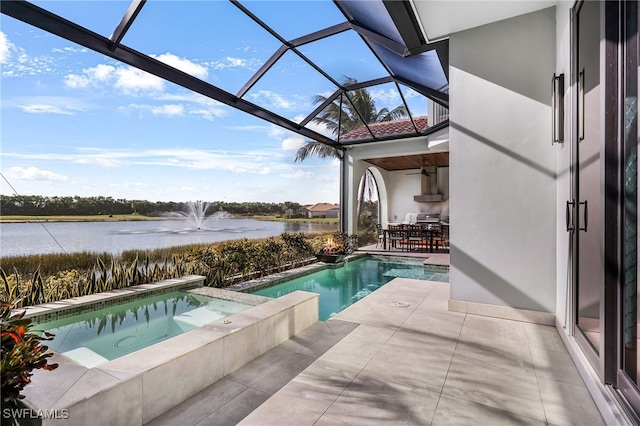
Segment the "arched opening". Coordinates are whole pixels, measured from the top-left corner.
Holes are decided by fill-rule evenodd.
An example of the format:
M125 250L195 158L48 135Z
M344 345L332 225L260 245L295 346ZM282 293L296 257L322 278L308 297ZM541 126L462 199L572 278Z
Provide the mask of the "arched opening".
M362 176L358 187L357 206L357 232L359 236L359 241L360 245L369 244L376 241L377 237L376 225L380 223L381 213L379 182L375 175L375 168L366 168Z

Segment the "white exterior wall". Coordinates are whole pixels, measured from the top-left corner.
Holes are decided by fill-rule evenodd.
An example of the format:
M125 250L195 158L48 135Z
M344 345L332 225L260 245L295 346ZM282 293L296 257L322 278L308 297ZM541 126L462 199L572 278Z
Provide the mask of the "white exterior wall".
M404 220L407 213L436 213L442 216L449 216L449 167L438 167L438 193L443 195L443 202L416 202L412 199L414 195L419 195L421 190L421 175L408 175L406 170L388 172L390 176L389 199L389 209L388 220L400 222Z
M555 313L556 305L556 147L551 144L551 127L550 90L556 56L556 42L555 7L453 34L450 38L450 147L451 299Z
M427 149L428 143L427 136L396 141L364 144L351 147L345 153L346 176L352 181L345 179L345 195L353 204L354 208L350 212L348 232L354 232L353 226L355 219L359 182L367 168L376 169L374 175L379 182L381 213L381 224L385 227L391 222L395 221L402 222L407 213L435 213L448 214L449 182L449 168L445 167L438 168L438 191L443 194L446 201L439 203L418 203L413 201L413 196L421 193L421 175L406 175L407 171L388 171L378 168L362 160L366 159L441 152L448 150L448 144L444 143L435 148ZM446 130L437 134L446 136Z
M558 1L556 8L556 74L564 74L565 85L564 108L565 115L564 128L564 143L556 145L556 159L557 181L556 186L557 204L556 227L557 231L556 242L557 271L556 304L556 317L562 325L567 326L567 320L569 301L567 296L570 283L571 266L570 247L570 235L566 230L565 208L567 200L571 200L571 181L570 170L572 130L571 86L570 37L571 26L570 21L570 15L571 1Z

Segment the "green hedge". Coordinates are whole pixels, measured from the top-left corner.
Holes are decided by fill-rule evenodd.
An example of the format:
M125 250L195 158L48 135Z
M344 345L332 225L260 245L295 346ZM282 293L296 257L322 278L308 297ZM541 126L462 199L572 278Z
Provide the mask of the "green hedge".
M223 287L245 280L296 267L309 261L328 235L324 234L283 233L279 236L256 240L242 239L208 245L180 247L141 252L130 251L116 257L106 254L57 254L38 256L24 256L3 259L0 269L0 299L18 307L28 306L148 283L188 275L204 275L208 286Z

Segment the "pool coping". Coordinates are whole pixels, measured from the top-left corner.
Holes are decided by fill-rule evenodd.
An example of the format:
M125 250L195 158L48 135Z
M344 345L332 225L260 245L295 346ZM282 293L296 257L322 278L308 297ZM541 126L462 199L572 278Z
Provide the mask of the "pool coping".
M154 283L144 284L82 296L16 309L18 311L25 311L25 318L29 318L35 322L43 322L83 313L88 311L131 301L144 296L159 294L172 290L184 290L204 286L205 276L191 275L178 278L159 281Z
M226 290L243 293L247 293L271 286L315 272L326 269L337 269L349 262L360 258L370 256L366 253L355 253L347 256L343 261L336 263L330 263L318 262L293 269L280 272L225 287Z
M387 254L363 251L354 253L345 257L344 261L336 263L327 263L319 262L293 269L269 275L232 285L224 288L233 292L248 293L272 286L319 271L326 269L336 269L341 267L351 261L366 257L376 257L397 258L403 260L410 259L416 261L421 259L417 257L413 257L403 256L396 253ZM449 266L435 263L427 263L423 260L422 264L425 268L440 269L448 271L450 270Z
M36 413L66 413L64 425L109 424L143 425L310 326L318 322L319 310L319 294L300 291L275 299L214 288L197 286L205 278L197 276L188 277L108 292L100 297L93 295L32 307L29 314L32 319L54 314L45 310L55 308L66 314L89 310L83 302L92 307L129 300L134 296L138 297L178 288L187 288L194 293L254 304L250 308L113 360L88 368L65 356L55 352L49 361L60 364L54 371L34 370L33 382L24 389L25 405ZM42 418L41 425L59 424L60 418ZM118 410L105 410L104 407L118 407Z

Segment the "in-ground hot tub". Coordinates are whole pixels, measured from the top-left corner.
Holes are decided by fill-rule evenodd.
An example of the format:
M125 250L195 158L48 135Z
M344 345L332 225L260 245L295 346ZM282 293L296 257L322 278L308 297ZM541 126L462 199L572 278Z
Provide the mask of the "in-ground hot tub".
M90 368L67 356L56 353L51 361L61 364L55 371L35 370L32 383L25 388L25 404L37 412L54 413L65 413L64 419L43 419L41 424L87 425L111 425L116 424L143 425L202 390L318 321L318 294L300 291L278 299L274 299L206 287L187 290L192 293L253 305L242 311L202 325L194 329L106 362L99 362ZM191 276L178 279L43 305L27 309L28 315L37 318L56 319L66 311L85 312L113 302L112 298L136 298L143 294L162 292L174 287L187 288L202 285L203 277Z
M76 361L86 367L92 367L128 354L244 310L256 305L198 294L184 290L174 290L155 294L77 314L72 314L48 321L35 322L34 329L46 331L54 335L53 340L46 342L49 348Z

